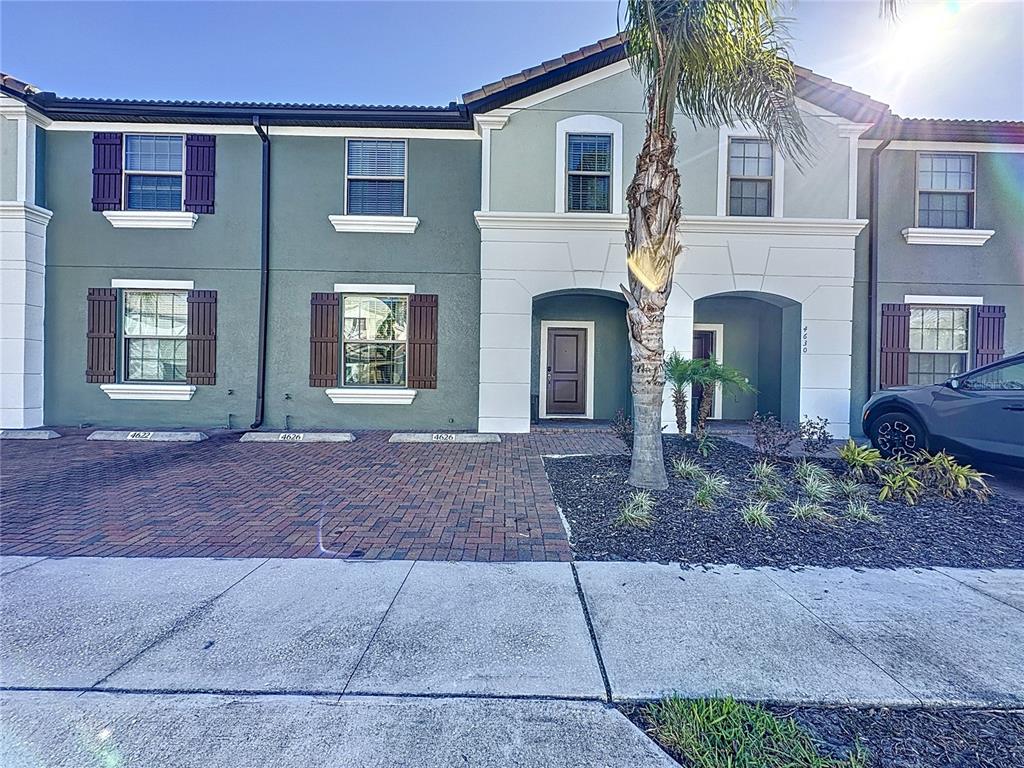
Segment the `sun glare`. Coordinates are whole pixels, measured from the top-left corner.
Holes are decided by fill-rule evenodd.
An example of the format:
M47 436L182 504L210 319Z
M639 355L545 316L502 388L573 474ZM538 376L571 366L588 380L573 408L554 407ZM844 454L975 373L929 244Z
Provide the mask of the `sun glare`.
M905 73L925 66L936 58L950 55L949 42L958 27L964 20L965 4L954 0L945 0L937 2L925 2L908 4L897 22L888 29L881 42L880 57L886 66L900 69Z

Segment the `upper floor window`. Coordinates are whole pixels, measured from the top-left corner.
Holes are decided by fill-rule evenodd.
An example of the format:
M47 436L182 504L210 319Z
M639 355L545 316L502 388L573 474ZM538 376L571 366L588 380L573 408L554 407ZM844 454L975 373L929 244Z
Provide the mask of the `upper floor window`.
M612 162L612 136L605 134L567 134L566 189L566 210L570 212L611 212Z
M342 381L345 386L405 386L407 378L408 312L408 297L354 294L342 296Z
M124 290L123 298L124 380L129 381L169 382L186 381L188 319L188 291L138 291Z
M908 364L908 385L923 385L940 383L967 370L969 355L969 309L965 307L941 306L910 307L909 355Z
M773 202L774 153L770 142L759 138L730 138L729 143L728 168L728 205L727 214L735 216L772 216Z
M124 148L125 208L129 210L162 210L179 211L183 209L184 169L183 154L184 136L162 135L129 135L125 136Z
M405 140L362 140L350 139L347 143L346 182L346 213L354 215L389 216L404 216L406 212L406 166L407 148Z
M968 229L974 227L975 157L969 154L921 153L918 157L917 191L918 197L918 226L929 228L947 228Z

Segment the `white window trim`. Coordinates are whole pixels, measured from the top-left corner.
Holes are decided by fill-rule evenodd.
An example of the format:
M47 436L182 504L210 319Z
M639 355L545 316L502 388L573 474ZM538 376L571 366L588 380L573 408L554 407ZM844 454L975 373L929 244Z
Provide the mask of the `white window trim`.
M340 294L339 303L339 365L338 378L342 385L325 390L334 403L357 402L371 404L410 404L418 391L407 387L394 387L387 385L373 386L344 384L345 353L344 322L344 298L346 294L354 295L399 296L406 299L408 321L409 295L403 290L414 286L404 285L355 284L356 290L337 290L341 288L347 288L346 284L335 284L335 292ZM381 391L401 393L397 397L386 396L374 399L367 394ZM407 327L407 337L404 343L406 352L406 382L409 375L408 358L409 344ZM355 398L351 398L330 394L334 392L356 392ZM373 290L369 288L397 288L402 290L396 291Z
M540 342L538 376L539 374L539 419L578 419L589 420L593 419L595 374L594 367L596 345L595 340L595 321L542 320L540 326ZM549 328L583 329L587 331L586 372L585 414L546 414L546 387L547 333Z
M187 138L185 134L177 133L153 133L128 132L123 134L122 141L122 190L121 205L124 212L134 211L137 209L128 209L128 176L177 176L181 178L181 198L178 212L185 212L186 178L186 144ZM148 137L158 136L181 137L181 171L151 171L129 170L127 166L127 145L129 136ZM139 212L148 213L155 212L142 210ZM169 213L176 213L174 210Z
M193 229L198 219L198 214L186 211L160 211L126 210L119 211L109 210L101 213L114 228L145 229Z
M974 367L975 349L975 314L971 309L972 304L959 304L960 297L923 296L919 297L905 295L905 300L913 298L933 299L933 301L905 301L911 311L916 308L937 307L967 310L967 334L965 350L917 350L910 348L908 354L936 355L940 354L953 355L963 355L965 360L965 370L961 373L966 373ZM981 298L979 297L962 297L966 298Z
M336 283L334 286L334 293L355 294L377 294L396 295L415 294L415 284L367 284L361 283L357 284L341 283Z
M693 323L693 331L709 331L713 333L714 337L714 354L716 362L720 365L724 364L724 324ZM715 384L715 396L713 412L710 418L714 420L722 420L723 391L721 382ZM689 423L689 414L686 415ZM691 347L691 356L692 358L693 352Z
M585 114L566 118L556 123L555 190L555 212L561 214L567 213L566 187L567 167L566 155L568 134L583 134L587 133L610 134L612 138L611 191L611 215L622 214L623 182L622 166L623 168L622 124L614 119L599 115ZM584 216L599 215L608 215L609 212L575 212L571 215Z
M915 226L903 230L903 234L908 243L913 244L911 237L935 237L944 232L962 233L972 233L976 231L976 194L978 179L978 173L977 154L973 152L957 151L936 151L919 151L915 153L915 214L914 218ZM920 161L923 154L934 155L953 155L970 156L972 160L973 187L969 190L949 190L921 189L919 185L920 179ZM941 194L945 193L960 194L969 194L970 198L969 218L972 226L968 228L928 228L920 226L920 196L921 192ZM981 242L954 242L950 243L930 242L926 244L949 244L982 245L989 237L985 237ZM925 244L918 238L917 243Z
M376 216L331 214L327 218L337 233L390 233L411 234L415 232L419 224L419 217L397 216Z
M950 296L928 295L909 295L904 295L904 303L910 305L929 305L952 306L979 306L984 304L984 298L980 296Z
M117 325L116 339L119 346L119 354L121 377L122 381L115 386L129 386L135 388L146 388L159 387L160 391L169 392L166 388L171 387L192 386L180 381L163 382L159 381L133 380L128 378L128 340L135 338L148 338L178 340L183 337L161 336L129 336L125 330L125 312L124 291L128 290L133 292L157 290L163 292L180 292L186 289L178 288L173 289L163 288L154 289L150 286L135 288L122 288L117 302L119 315ZM112 399L191 399L191 393L186 397L159 397L115 398L111 395ZM186 296L186 341L188 330L187 299ZM178 282L176 281L140 281L144 282Z
M335 387L325 389L325 393L333 404L386 405L408 405L412 403L418 392L416 389L404 388L369 387Z
M408 141L404 139L390 139L371 137L362 137L358 138L346 138L345 145L344 170L344 181L342 195L342 210L344 215L374 219L408 218ZM403 174L401 178L403 185L403 213L401 217L385 216L368 216L361 214L350 214L347 207L348 183L350 179L362 180L398 180L398 176L350 176L348 172L349 146L354 141L359 142L376 141L401 142L403 147Z
M190 280L162 280L140 279L111 279L111 288L135 290L190 290L194 289L194 281Z
M913 245L945 245L978 247L983 245L995 234L995 230L909 227L902 230L902 235L907 243Z
M191 401L197 386L183 383L168 383L128 382L130 383L101 384L100 389L107 394L111 400Z
M727 217L729 176L728 172L729 144L731 138L764 138L752 125L721 125L719 130L717 215L721 217ZM785 168L784 157L776 147L773 153L772 201L771 218L779 218L784 216L784 188ZM737 217L730 218L750 219L769 218L767 217Z

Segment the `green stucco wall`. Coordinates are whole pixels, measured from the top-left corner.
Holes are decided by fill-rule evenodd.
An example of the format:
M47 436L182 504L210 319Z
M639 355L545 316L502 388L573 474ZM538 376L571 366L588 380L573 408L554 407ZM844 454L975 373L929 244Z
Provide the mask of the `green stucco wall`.
M327 215L342 213L344 138L274 137L271 183L271 261L265 428L307 428L472 428L476 422L478 393L479 237L472 216L479 203L479 142L463 140L409 140L408 213L421 219L416 234L342 234L333 230ZM227 426L247 427L254 415L258 331L260 240L260 141L256 135L218 135L216 214L201 215L193 231L114 229L102 215L91 210L91 133L55 132L49 137L46 185L54 214L48 233L45 408L47 422L57 425L94 424L98 426ZM86 294L89 287L109 287L111 278L193 279L196 288L218 290L218 384L198 387L191 402L110 401L97 385L84 382ZM334 283L413 283L418 292L439 294L439 389L420 392L410 406L339 406L308 384L310 293L333 290Z
M594 369L594 418L598 420L611 420L619 409L629 414L630 405L629 390L630 386L629 349L625 319L625 303L620 299L595 294L561 294L535 300L533 305L531 371L532 416L536 419L538 398L542 396L540 351L541 321L593 321L595 325L594 338L595 352Z
M641 85L630 72L623 72L514 113L503 129L492 131L491 188L491 209L497 211L555 211L555 163L556 123L568 117L581 114L603 115L623 124L623 196L629 182L644 138L645 118ZM792 161L785 162L784 183L784 215L792 217L846 218L848 211L847 186L835 180L846 178L849 161L849 143L831 124L807 114L804 120L811 138L812 156L799 167ZM681 192L684 215L715 215L717 211L719 128L694 128L691 122L680 115L676 121L678 144L677 163L681 172Z

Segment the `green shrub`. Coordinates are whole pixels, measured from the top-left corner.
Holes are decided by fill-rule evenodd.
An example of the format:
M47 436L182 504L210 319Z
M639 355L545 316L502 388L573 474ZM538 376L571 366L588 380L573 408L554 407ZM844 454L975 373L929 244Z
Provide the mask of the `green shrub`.
M697 447L697 451L703 458L708 458L717 446L708 433L705 431L698 434L696 438Z
M831 485L834 479L834 477L830 471L824 467L814 462L804 459L800 459L794 465L794 475L799 483L803 484L812 479L825 484Z
M882 518L871 511L867 501L862 499L850 499L846 509L846 516L856 521L876 523L881 522Z
M979 501L987 501L992 492L984 478L990 476L965 464L961 464L953 457L943 451L933 455L920 451L913 457L917 462L917 475L925 487L935 491L947 499L961 498L971 492Z
M774 715L761 705L740 703L730 698L689 700L673 697L644 706L642 713L654 738L685 765L691 768L866 768L868 756L858 744L845 758L835 758L821 752L812 737L793 718Z
M841 477L835 483L835 489L838 495L847 499L856 499L863 495L865 491L864 486L855 479L848 477Z
M648 528L654 523L653 512L655 504L654 500L650 493L644 490L637 490L630 494L620 506L618 515L615 521L616 525L625 527Z
M740 509L740 513L743 520L749 527L753 527L767 529L774 527L775 523L768 511L769 506L767 501L748 500Z
M686 480L695 480L704 476L706 472L695 460L685 456L675 458L672 463L674 474L681 479Z
M843 462L847 465L847 472L850 477L862 483L866 481L869 477L877 475L879 466L882 461L882 456L878 450L868 445L860 446L851 438L843 445L836 449Z
M752 464L748 477L752 480L758 483L778 482L779 478L778 466L766 458L762 458Z
M830 500L834 494L834 488L832 484L821 477L813 474L807 476L801 483L801 489L804 495L811 501L819 504Z
M923 484L917 475L917 466L910 460L903 457L897 457L889 461L885 470L880 473L879 478L882 486L878 496L879 501L897 500L898 499L911 506L916 505L923 489Z
M787 492L781 483L777 481L771 481L758 484L755 488L753 492L754 497L766 501L780 501L787 498Z
M695 492L693 500L696 506L703 509L709 509L713 507L716 500L727 492L729 482L723 475L716 473L708 473L701 478L699 485Z
M830 522L834 520L833 516L831 515L818 504L811 501L805 501L798 499L789 506L789 515L795 520L807 520L825 522Z

